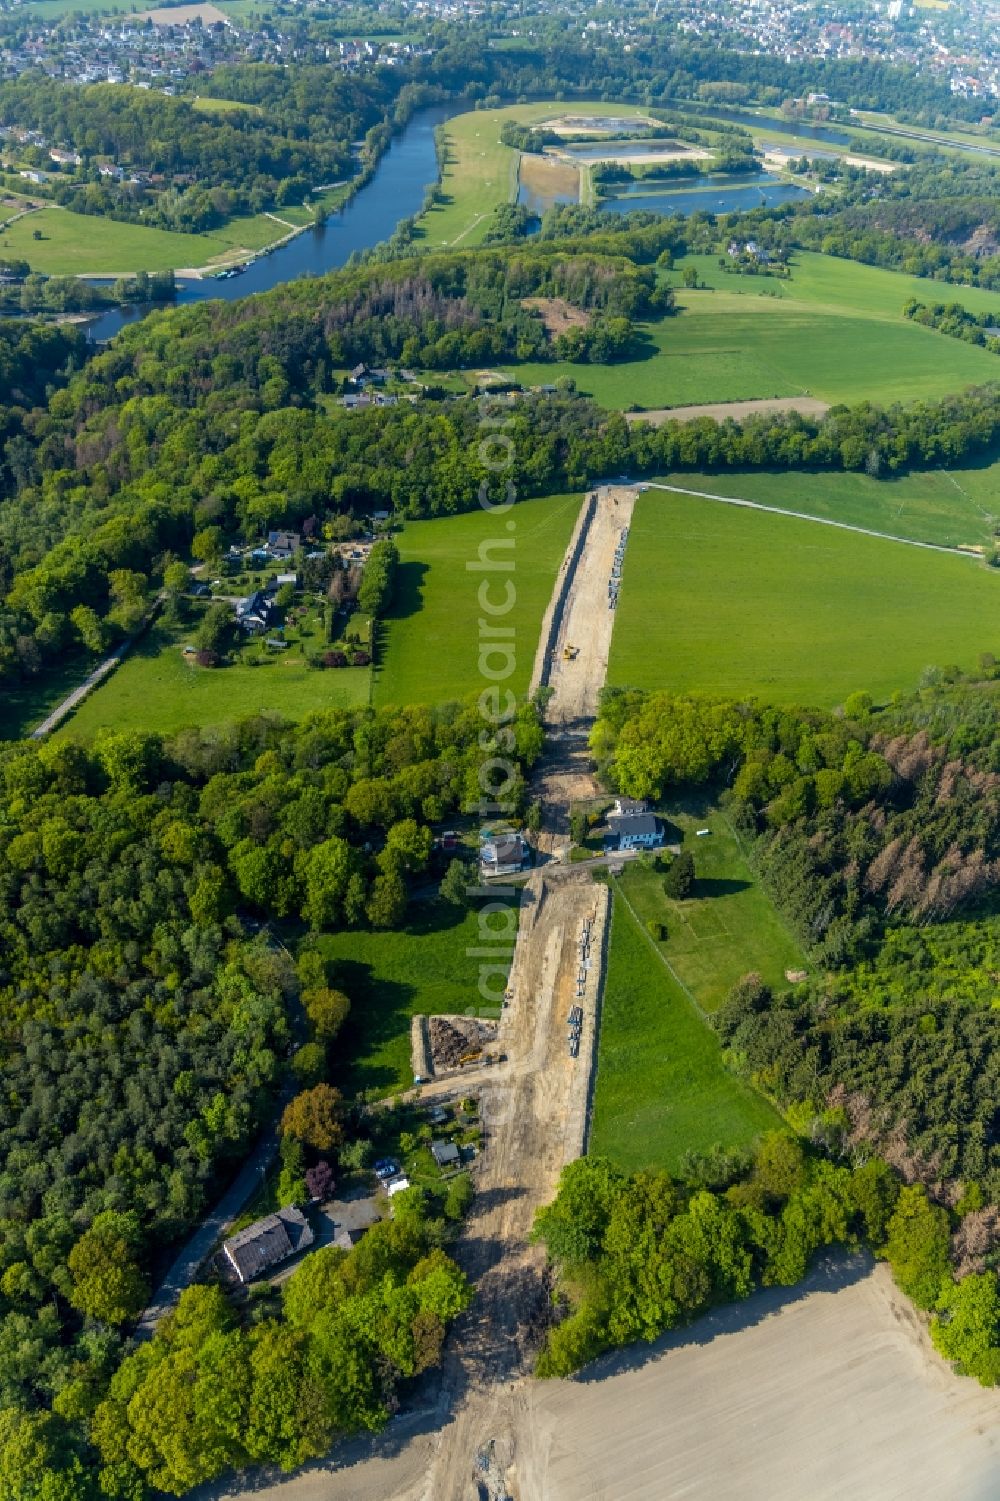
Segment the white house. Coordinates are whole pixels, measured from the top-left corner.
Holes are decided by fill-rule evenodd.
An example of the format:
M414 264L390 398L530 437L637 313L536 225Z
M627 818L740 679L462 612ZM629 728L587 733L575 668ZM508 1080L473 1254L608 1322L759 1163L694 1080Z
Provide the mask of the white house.
M480 863L481 873L484 877L512 875L524 870L529 858L529 849L522 835L511 830L494 834L483 834L480 845Z
M660 819L653 814L641 813L623 817L612 815L608 820L610 835L605 842L606 848L622 851L634 849L646 849L659 847L663 841L663 834Z
M627 818L642 815L648 813L648 805L645 800L635 799L619 795L616 799L612 809L612 817Z

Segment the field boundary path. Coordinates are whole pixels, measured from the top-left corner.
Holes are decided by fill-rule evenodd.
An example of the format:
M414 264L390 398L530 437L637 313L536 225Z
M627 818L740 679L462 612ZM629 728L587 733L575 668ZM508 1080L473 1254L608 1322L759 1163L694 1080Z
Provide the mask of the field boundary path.
M903 537L821 516L769 505L752 500L696 490L655 481L643 482L642 489L654 489L695 498L787 517L917 548L968 558L982 560L982 554L973 549L934 543Z
M625 421L631 426L644 421L658 427L669 421L687 422L706 416L723 423L728 417L738 422L754 415L794 412L804 415L822 416L830 409L830 402L807 396L786 397L750 399L725 402L648 409L624 412Z
M166 596L160 594L154 603L153 607L139 631L121 642L115 650L92 670L85 679L62 700L31 733L31 738L36 740L43 739L77 708L96 686L100 684L121 662L150 627Z
M173 1262L138 1321L134 1333L135 1339L141 1342L151 1338L160 1320L171 1312L185 1288L194 1281L216 1242L221 1238L262 1183L278 1152L276 1121L272 1121L261 1135L250 1157L245 1160L239 1174L208 1216L202 1221Z

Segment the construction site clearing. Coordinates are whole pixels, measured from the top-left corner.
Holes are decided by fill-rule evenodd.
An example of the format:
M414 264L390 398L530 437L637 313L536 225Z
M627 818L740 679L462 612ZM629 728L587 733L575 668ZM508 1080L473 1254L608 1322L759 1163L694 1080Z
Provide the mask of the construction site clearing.
M453 1014L433 1016L415 1016L411 1023L411 1052L414 1081L418 1083L441 1077L470 1067L478 1067L506 1061L506 1056L496 1050L498 1022L487 1018Z

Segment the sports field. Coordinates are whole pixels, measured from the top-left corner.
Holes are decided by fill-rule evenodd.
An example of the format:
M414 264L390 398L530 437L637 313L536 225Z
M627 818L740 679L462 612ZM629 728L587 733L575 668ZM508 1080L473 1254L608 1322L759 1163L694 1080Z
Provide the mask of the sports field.
M629 1171L651 1166L676 1169L685 1150L705 1150L717 1143L730 1146L746 1144L765 1131L781 1127L780 1117L762 1097L724 1068L718 1039L668 972L650 941L634 920L620 894L615 893L589 1151L609 1157Z
M729 472L717 474L673 473L656 478L684 489L724 495L834 520L914 540L950 546L992 546L995 522L1000 521L1000 463L946 470L916 471L900 476L877 480L865 474L826 471L808 472Z
M375 685L375 701L380 704L442 701L479 691L487 684L479 669L479 623L482 613L477 596L483 578L493 580L492 599L504 599L503 579L512 579L516 601L502 623L513 625L516 666L508 684L517 694L527 691L542 618L580 506L580 495L560 495L519 502L507 517L497 517L480 509L457 516L407 524L397 540L402 561ZM481 543L514 537L515 548L494 551L492 558L513 557L511 574L487 574L466 569L477 560ZM512 520L516 530L506 530Z
M611 683L652 689L760 696L768 700L833 706L858 689L880 698L914 687L928 665L974 668L982 651L996 651L1000 642L1000 576L975 559L945 555L798 520L652 490L638 499L630 535L608 675Z
M323 935L319 943L325 956L335 961L334 983L351 997L352 1010L338 1039L336 1053L342 1063L335 1069L334 1082L350 1096L371 1088L383 1094L411 1086L410 1018L417 1014L467 1013L470 1005L477 1002L481 960L473 956L482 948L478 910L464 910L436 901L414 903L411 921L405 929L388 931L347 931ZM494 918L484 920L497 927Z
M95 215L83 215L52 205L15 221L0 236L0 254L26 259L32 270L48 275L116 275L205 266L213 262L234 258L237 252L259 250L289 232L264 214L235 220L212 234L184 234L113 220ZM35 241L34 232L41 231L43 239Z
M214 726L268 711L295 721L316 710L367 703L369 694L369 670L363 669L310 670L303 658L292 650L276 655L257 667L240 663L220 669L201 669L182 654L183 634L154 626L120 667L88 697L57 734L87 741L100 729L140 728L168 734L189 725Z
M729 821L707 795L694 793L681 801L672 802L662 811L671 824L683 833L683 844L695 860L696 881L692 896L680 902L664 895L662 874L635 864L627 867L620 884L640 921L666 925L666 938L656 945L704 1011L717 1011L734 984L749 971L759 972L766 982L779 989L786 989L785 971L807 968L807 962L797 941L787 929L766 892L759 886ZM699 836L696 830L708 828L709 835Z

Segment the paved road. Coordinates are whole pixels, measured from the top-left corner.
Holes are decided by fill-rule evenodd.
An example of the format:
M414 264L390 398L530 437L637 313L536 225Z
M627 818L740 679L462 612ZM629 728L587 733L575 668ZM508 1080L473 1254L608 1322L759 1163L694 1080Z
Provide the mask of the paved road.
M277 1155L278 1139L272 1123L264 1133L234 1181L211 1213L199 1226L178 1255L153 1295L153 1299L141 1316L135 1330L135 1339L142 1341L151 1337L157 1324L174 1306L183 1290L195 1280L202 1265L219 1239L260 1185Z
M31 738L42 739L54 729L77 707L96 685L109 675L129 651L133 643L133 638L128 638L120 644L112 654L101 662L76 689L71 692L37 727L32 733Z
M31 738L42 739L60 724L88 695L100 682L112 672L149 628L162 605L165 595L159 594L142 628L135 636L127 638L88 675L86 679L63 700L50 713L32 733Z
M746 499L707 492L652 481L643 484L643 489L655 489L697 498L789 517L897 543L903 545L969 558L979 558L981 555L969 549L925 542L814 515L768 505Z

